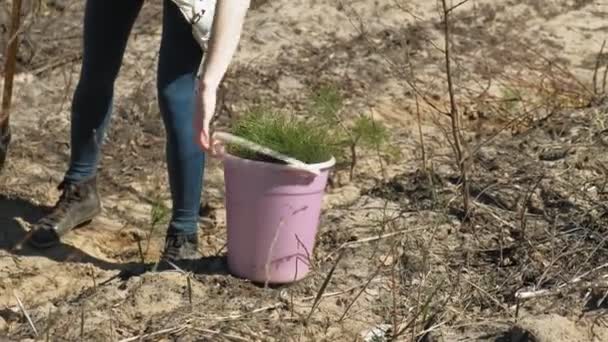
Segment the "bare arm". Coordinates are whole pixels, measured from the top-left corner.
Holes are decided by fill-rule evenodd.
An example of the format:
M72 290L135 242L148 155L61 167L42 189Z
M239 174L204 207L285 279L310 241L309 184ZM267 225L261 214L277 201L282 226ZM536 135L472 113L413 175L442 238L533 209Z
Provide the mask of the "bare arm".
M246 15L250 5L250 0L217 0L215 7L212 26L206 52L199 71L199 80L197 88L197 109L194 119L194 126L198 133L197 140L203 149L216 155L215 142L210 131L210 122L215 113L217 90L237 49Z
M203 63L201 73L201 91L215 91L225 74L238 46L245 18L250 5L250 0L217 0L208 48Z

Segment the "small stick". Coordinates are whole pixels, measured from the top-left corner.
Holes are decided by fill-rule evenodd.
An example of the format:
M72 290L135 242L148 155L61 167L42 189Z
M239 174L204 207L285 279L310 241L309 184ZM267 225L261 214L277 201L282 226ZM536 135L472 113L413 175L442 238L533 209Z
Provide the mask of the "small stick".
M241 314L235 315L216 318L215 319L215 320L220 321L230 321L237 320L246 316L266 311L273 310L280 307L284 305L283 301L278 303L259 308L252 311Z
M83 306L81 308L81 317L80 332L80 336L82 341L84 341L84 336L85 318L85 312L84 303Z
M503 310L508 311L508 308L503 305L500 301L485 290L479 286L472 282L466 279L464 279L464 280L480 292L490 299L497 305L503 309Z
M82 58L82 55L79 51L79 53L71 55L66 56L62 56L47 64L39 67L31 72L33 75L38 76L46 71L54 69L70 63L78 61Z
M417 228L415 229L406 229L371 237L361 239L356 241L346 242L341 245L327 256L323 259L326 261L339 251L346 248L353 248L365 243L372 242L403 234L412 232L427 229L425 228Z
M188 322L182 325L170 328L160 330L152 333L139 335L124 339L123 339L118 342L130 342L152 337L165 334L174 333L181 331L185 329L189 326L190 321L188 321Z
M333 292L327 293L322 296L322 298L326 298L338 296L352 291L362 287L370 285L368 280L367 282L355 285L348 288L344 290L340 291ZM316 298L316 296L309 296L301 299L300 300L300 301L304 302L312 300Z
M147 334L143 334L120 340L119 342L130 342L165 334L176 333L184 330L191 327L192 319L188 319L184 324L177 326L161 330ZM282 302L260 308L243 314L225 317L215 318L216 321L230 321L239 319L248 315L270 310L275 309L284 305Z
M602 83L602 94L604 94L606 93L606 89L608 78L608 64L607 62L604 71Z
M2 103L0 115L0 127L8 126L9 118L9 109L11 105L13 85L18 48L18 41L17 37L19 29L21 16L22 0L13 0L11 16L11 23L8 46L7 45L6 58L4 68L4 85L2 97Z
M49 307L48 321L46 329L46 334L45 340L46 342L50 342L50 338L51 322L52 307Z
M190 277L189 275L186 275L187 282L187 286L189 299L189 303L192 308L192 289Z
M308 315L306 319L306 322L308 322L321 300L324 293L338 265L344 254L343 250L338 256L334 264L330 270L318 292L311 308L311 310Z
M113 314L113 310L111 309L109 310L110 314L109 320L110 330L110 334L111 338L113 341L116 340L115 335L113 320L114 320Z
M598 71L599 71L601 67L601 63L604 49L606 45L606 40L604 40L599 51L598 55L596 59L596 63L593 74L593 87L594 95L599 95L599 89L597 77L598 77Z
M349 303L341 316L338 320L338 322L342 322L350 310L352 306L353 306L360 296L368 287L380 272L383 269L380 267L378 267L372 276L368 280L361 289L356 295L354 299Z
M93 287L96 291L97 287L97 284L95 275L93 266L89 265L89 268L91 272L91 276L93 284Z
M138 250L142 264L145 264L145 258L142 247L140 239L137 239Z
M20 299L17 295L16 293L13 293L18 303L18 305L20 309L25 316L30 326L34 332L37 337L39 335L37 330L30 316L26 310Z
M238 336L230 334L225 333L221 333L220 331L213 330L201 328L193 328L194 330L208 334L221 336L231 340L238 341L244 341L246 342L251 341L245 338Z
M10 110L12 97L14 76L16 69L16 64L18 48L19 44L17 39L19 31L22 4L22 0L13 0L12 4L11 21L9 39L6 54L6 58L4 68L4 85L2 95L2 101L0 109L0 172L3 168L6 157L11 138L10 125Z
M452 76L451 55L450 42L451 36L450 23L450 12L455 8L466 2L466 0L454 7L448 9L446 0L441 1L443 7L444 17L444 29L445 49L444 54L445 58L446 74L448 86L448 92L450 103L450 111L449 115L451 120L451 128L454 141L453 142L455 155L461 178L461 190L462 194L464 215L465 219L470 215L470 197L467 167L465 152L461 135L460 115L457 106Z
M569 281L560 285L553 289L545 289L533 291L520 291L515 294L515 297L519 299L526 299L535 298L543 296L553 295L559 293L559 291L566 287L577 284L582 281L585 277L594 272L601 269L608 267L608 263L599 266L577 277L576 277ZM601 276L601 279L605 279L608 278L608 274Z

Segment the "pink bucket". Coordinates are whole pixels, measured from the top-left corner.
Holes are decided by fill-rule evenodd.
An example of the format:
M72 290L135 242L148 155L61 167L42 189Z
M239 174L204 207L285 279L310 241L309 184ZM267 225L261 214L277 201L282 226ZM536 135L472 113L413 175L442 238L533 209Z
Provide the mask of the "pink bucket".
M225 154L224 159L224 171L226 192L228 267L234 275L260 283L282 284L301 280L309 273L328 174L335 162L333 158L328 162L311 165L321 172L318 176L293 169L285 165L248 160Z

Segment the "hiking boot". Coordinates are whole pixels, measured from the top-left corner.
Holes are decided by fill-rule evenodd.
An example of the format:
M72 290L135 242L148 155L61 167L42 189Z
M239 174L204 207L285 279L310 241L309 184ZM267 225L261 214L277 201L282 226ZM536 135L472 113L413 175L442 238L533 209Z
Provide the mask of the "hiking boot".
M96 184L96 178L77 184L68 183L64 181L57 188L63 191L59 199L49 214L36 223L28 241L33 246L39 248L47 248L59 243L61 237L73 229L84 225L88 223L101 212L101 203Z
M195 233L191 234L168 234L166 237L164 249L161 258L156 266L154 271L175 270L174 265L181 269L187 269L192 268L194 260L200 259L202 257L198 250L198 235Z

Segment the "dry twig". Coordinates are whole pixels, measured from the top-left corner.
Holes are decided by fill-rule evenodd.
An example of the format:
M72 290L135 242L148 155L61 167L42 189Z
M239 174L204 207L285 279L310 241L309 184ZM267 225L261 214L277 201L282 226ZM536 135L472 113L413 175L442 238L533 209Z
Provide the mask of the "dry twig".
M20 22L22 6L22 0L13 0L12 5L10 32L10 37L7 49L7 54L3 72L4 74L4 85L2 95L2 100L0 108L0 172L2 171L6 158L11 140L10 121L10 110L12 98L14 73L16 72L16 62L19 43L17 38L20 26Z
M14 297L16 298L18 305L20 309L26 318L35 335L37 336L39 335L37 330L29 314L28 313L19 297L18 297L16 293L14 293Z
M452 78L450 41L451 37L450 22L450 12L456 7L449 8L448 8L446 0L442 0L442 4L444 13L444 28L445 50L444 52L449 96L450 102L450 116L452 127L453 143L456 156L457 162L461 175L463 203L464 217L468 217L470 206L469 184L468 181L466 158L461 137L460 117L456 102L453 82ZM467 1L466 0L455 6L459 6Z
M239 341L249 342L250 340L247 339L240 336L235 335L231 334L223 333L219 331L207 329L199 328L193 328L194 330L207 334L225 337L226 338L230 340Z
M400 230L395 232L387 233L381 235L364 238L356 241L345 242L325 257L325 262L338 252L344 249L349 248L354 248L366 243L372 242L392 237L426 229L424 226L420 228L412 229L406 229Z
M520 291L516 292L515 297L518 299L527 299L540 297L554 295L558 294L563 289L577 284L583 281L583 279L592 273L597 271L608 267L608 262L595 268L576 277L571 280L556 287L552 289L546 289L531 291ZM600 279L608 279L608 274L601 276Z
M130 342L135 341L142 340L146 338L149 338L166 334L176 333L184 330L189 327L189 325L192 320L188 320L187 323L185 323L181 325L161 330L147 334L143 334L120 340L119 342Z

